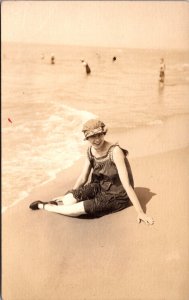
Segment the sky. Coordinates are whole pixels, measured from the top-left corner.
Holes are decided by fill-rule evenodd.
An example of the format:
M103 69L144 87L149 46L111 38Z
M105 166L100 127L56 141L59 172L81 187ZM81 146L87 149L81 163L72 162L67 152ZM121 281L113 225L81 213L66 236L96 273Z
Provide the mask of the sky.
M189 49L189 2L185 1L117 1L112 1L3 1L1 8L1 40L8 42L41 43L54 44L96 46L117 47L140 48L159 48L157 49L174 48Z

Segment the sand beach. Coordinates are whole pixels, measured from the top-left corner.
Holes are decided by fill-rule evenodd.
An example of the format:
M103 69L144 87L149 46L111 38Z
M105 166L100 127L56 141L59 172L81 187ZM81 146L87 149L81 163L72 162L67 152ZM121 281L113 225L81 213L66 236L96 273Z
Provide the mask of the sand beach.
M158 299L175 300L188 299L189 290L188 283L189 264L188 247L189 243L188 228L189 209L188 198L188 172L189 164L188 147L137 157L129 157L135 180L135 190L142 205L149 215L153 216L155 222L153 226L148 226L143 223L139 224L136 221L136 213L133 207L124 210L98 219L87 219L69 218L64 216L43 211L31 211L28 207L33 200L38 199L49 200L53 197L60 195L73 186L82 166L83 159L78 160L73 166L65 170L53 181L43 186L37 188L25 199L4 213L2 221L2 252L3 262L2 275L3 299L10 300L55 300L111 299L140 300L145 299L154 300ZM124 134L119 135L119 131L110 134L111 139L117 139L124 144ZM179 136L175 126L173 132L174 136ZM164 135L168 134L164 130ZM161 145L161 135L159 141Z

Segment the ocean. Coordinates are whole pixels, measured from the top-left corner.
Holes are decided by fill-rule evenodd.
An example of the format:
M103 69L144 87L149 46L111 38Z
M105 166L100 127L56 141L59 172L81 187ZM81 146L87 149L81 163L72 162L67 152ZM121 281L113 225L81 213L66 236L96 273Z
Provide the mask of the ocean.
M89 119L97 117L101 118L110 128L131 130L146 126L151 128L163 125L166 120L174 116L185 115L188 119L189 109L189 53L182 50L162 50L67 46L62 45L6 44L2 43L2 50L2 198L3 211L25 198L34 188L55 178L57 174L69 167L83 155L82 149L84 145L83 136L81 132L82 124ZM158 86L160 57L164 57L166 66L164 87ZM88 77L81 62L82 58L89 63L91 73ZM51 66L50 59L52 53L55 57L55 64ZM113 56L117 57L116 61L112 61Z

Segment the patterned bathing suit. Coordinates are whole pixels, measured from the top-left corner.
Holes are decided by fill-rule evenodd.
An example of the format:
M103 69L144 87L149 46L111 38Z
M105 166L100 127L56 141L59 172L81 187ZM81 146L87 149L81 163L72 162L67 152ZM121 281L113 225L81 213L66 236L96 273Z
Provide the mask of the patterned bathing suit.
M111 145L107 152L104 156L97 158L92 154L90 146L87 153L89 160L93 170L92 171L91 182L79 188L72 191L74 198L79 202L84 200L84 206L86 213L95 216L99 216L105 214L110 213L121 210L131 205L130 200L120 180L118 173L117 168L113 160L113 149L120 146L117 144L113 144L115 145ZM131 170L130 165L126 157L128 151L121 148L125 156L125 163L128 173L130 184L134 188L133 176Z

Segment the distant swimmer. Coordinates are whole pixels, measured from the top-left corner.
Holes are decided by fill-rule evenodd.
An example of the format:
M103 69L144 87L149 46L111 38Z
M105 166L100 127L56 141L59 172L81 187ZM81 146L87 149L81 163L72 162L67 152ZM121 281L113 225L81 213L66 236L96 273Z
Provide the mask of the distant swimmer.
M51 58L51 64L55 64L55 57L52 53Z
M112 61L117 61L115 60L117 59L115 55L112 59Z
M164 58L161 58L160 63L160 69L159 78L159 82L162 84L164 84L165 76L165 69L166 67L164 62Z
M86 70L86 74L89 75L91 72L91 70L88 64L88 63L83 60L81 60L82 64L84 65Z

